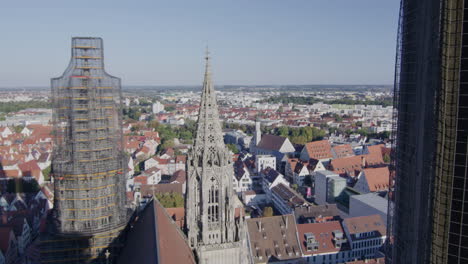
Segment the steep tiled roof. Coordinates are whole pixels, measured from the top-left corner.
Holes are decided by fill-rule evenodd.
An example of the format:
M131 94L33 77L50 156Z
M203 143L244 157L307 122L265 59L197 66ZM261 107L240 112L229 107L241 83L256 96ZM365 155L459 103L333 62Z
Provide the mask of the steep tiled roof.
M262 171L262 173L265 177L265 178L268 182L273 183L279 175L282 175L277 171L269 167Z
M264 149L268 150L279 151L283 145L286 139L287 138L279 136L273 135L263 135L261 141L258 143L257 148Z
M15 178L19 177L20 173L19 174L19 170L0 170L0 178Z
M148 177L145 175L137 175L139 176L135 176L133 179L134 182L137 183L141 184L142 185L147 185L147 181Z
M18 165L18 168L21 170L23 178L24 176L28 176L35 177L38 181L39 174L40 176L41 171L40 167L38 165L36 160L32 160Z
M380 145L376 145L370 146L368 148L369 154L365 155L366 157L366 161L369 165L373 165L380 164L384 163L383 158L383 153L385 150L385 146L382 144L378 144Z
M173 221L164 208L157 201L153 201L147 205L137 220L129 231L125 245L119 257L118 263L126 264L147 263L179 263L196 264L192 251L188 245L185 236Z
M357 176L357 175L356 171L360 172L365 162L362 155L358 156L354 156L341 158L333 159L330 164L331 168L335 173L340 174L348 174L351 176Z
M156 167L152 167L148 169L143 172L143 174L148 175L148 176L153 175L153 174L158 172L159 171L161 170Z
M241 178L245 175L246 170L244 166L244 162L241 160L237 160L234 164L234 175L238 182Z
M185 212L185 208L183 207L179 207L177 208L165 208L168 214L171 218L178 226L182 230L183 226L184 228Z
M179 170L175 172L174 172L173 176L170 178L169 182L173 182L177 181L177 182L182 184L186 182L186 172L183 170Z
M316 167L320 161L316 159L310 159L308 163L308 170L311 171L315 170Z
M382 167L380 168L368 168L363 170L364 173L369 187L369 190L372 192L384 190L387 190L389 186L389 177L390 173L388 167Z
M281 216L277 216L247 219L247 226L249 234L251 251L254 263L265 263L270 262L267 260L287 260L301 258L300 245L296 235L296 226L294 218L292 215L283 215Z
M320 223L316 223L298 224L297 226L299 239L302 246L302 250L305 255L320 254L338 252L341 250L348 249L348 244L347 242L342 245L341 249L336 247L335 246L334 237L336 233L341 233L342 237L346 239L346 237L339 221L329 221L331 222ZM306 234L312 234L318 243L316 250L308 250L307 245Z
M186 155L177 155L176 158L176 163L186 163L187 157Z
M309 158L316 159L329 159L333 158L333 156L331 150L331 146L328 140L320 140L322 141L317 141L306 143L305 147L309 156Z
M279 183L279 184L272 188L271 191L281 198L282 200L292 208L294 208L298 206L304 205L306 202L302 197L293 191L293 190L282 183Z
M342 145L338 145L333 147L332 149L335 155L335 158L340 158L344 157L353 156L354 154L354 152L350 144L344 144Z
M173 148L169 148L165 150L161 153L161 156L165 154L172 157L173 155L174 157L174 150Z

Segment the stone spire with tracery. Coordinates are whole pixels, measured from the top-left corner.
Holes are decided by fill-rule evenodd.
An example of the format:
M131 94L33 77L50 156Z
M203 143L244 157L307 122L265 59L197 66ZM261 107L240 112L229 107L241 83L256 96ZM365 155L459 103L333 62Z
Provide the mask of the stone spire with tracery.
M243 218L235 219L235 195L232 184L233 172L232 156L224 143L215 92L211 78L209 51L206 51L206 65L197 128L197 133L193 147L188 155L187 168L186 213L186 229L189 244L196 252L200 263L242 263L242 251L244 235L242 233Z

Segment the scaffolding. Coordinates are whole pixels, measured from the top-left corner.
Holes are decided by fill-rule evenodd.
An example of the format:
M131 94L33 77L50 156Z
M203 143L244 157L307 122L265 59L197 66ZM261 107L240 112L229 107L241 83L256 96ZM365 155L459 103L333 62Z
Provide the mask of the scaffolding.
M431 263L468 263L468 256L466 252L466 238L468 231L462 224L468 223L467 207L468 199L466 192L468 188L467 162L467 136L468 104L465 97L468 93L467 76L466 72L468 55L467 42L466 36L468 32L466 25L468 21L466 9L466 0L445 0L441 6L441 87L438 96L436 139L437 147L435 158L435 178L434 185Z
M430 253L432 206L431 202L433 191L436 116L434 114L437 106L436 95L440 87L439 35L440 19L440 0L423 1L413 0L402 0L400 10L395 76L394 99L394 130L392 134L392 140L393 144L391 169L394 174L395 187L390 192L387 234L388 239L387 258L388 263L427 263Z
M126 164L123 149L123 139L121 125L121 96L120 79L107 74L104 69L102 38L72 38L72 57L68 67L62 76L51 80L53 105L54 145L52 168L55 186L54 193L54 237L43 241L53 241L43 243L42 254L54 257L43 261L44 263L65 261L59 252L73 252L73 248L80 249L75 251L75 263L84 263L83 258L102 255L100 249L107 248L117 236L102 235L122 228L128 221L126 206L125 186ZM87 254L79 253L83 251L85 246ZM70 257L67 263L73 263Z

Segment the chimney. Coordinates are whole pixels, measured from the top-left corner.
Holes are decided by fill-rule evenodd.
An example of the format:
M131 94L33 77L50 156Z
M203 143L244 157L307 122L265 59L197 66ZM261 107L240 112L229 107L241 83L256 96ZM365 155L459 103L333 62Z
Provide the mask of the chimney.
M364 156L362 156L361 159L361 164L362 162L361 166L364 168L366 164L366 160Z
M285 222L285 227L287 230L288 226L288 218L286 215Z

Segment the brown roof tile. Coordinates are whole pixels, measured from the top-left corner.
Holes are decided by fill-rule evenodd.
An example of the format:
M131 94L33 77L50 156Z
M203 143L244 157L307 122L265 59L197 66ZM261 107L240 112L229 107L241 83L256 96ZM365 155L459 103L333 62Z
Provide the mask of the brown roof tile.
M296 226L294 217L291 215L284 215L280 216L247 219L247 226L249 234L251 251L253 256L254 263L266 263L271 259L287 260L299 258L301 257L300 245L296 235Z
M369 187L369 190L372 192L387 190L389 186L390 174L388 167L381 167L379 168L368 168L363 170L364 173Z
M339 158L351 156L354 156L354 152L351 146L352 145L346 144L342 145L339 145L335 146L332 148L334 153L335 153L335 158Z
M283 145L286 139L287 138L279 136L273 135L263 135L261 140L257 146L257 148L269 150L279 151L280 149Z
M380 215L372 215L368 216L363 216L347 218L342 222L347 226L349 232L351 235L361 233L376 231L381 235L386 235L386 227Z
M344 243L342 247L340 248L335 247L335 242L334 238L338 231L340 234L341 232L342 238L346 239L346 236L339 221L329 221L331 222L320 223L316 223L298 224L297 227L300 242L302 246L303 253L306 255L319 254L337 252L348 247L348 242ZM316 250L308 250L307 245L306 234L311 234L318 243Z
M333 156L331 150L331 146L328 140L320 140L322 141L317 141L306 143L305 147L309 156L309 158L316 159L328 159L333 158Z

